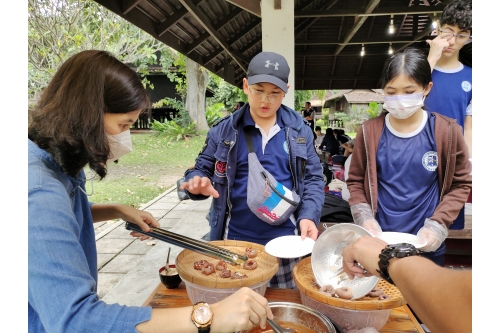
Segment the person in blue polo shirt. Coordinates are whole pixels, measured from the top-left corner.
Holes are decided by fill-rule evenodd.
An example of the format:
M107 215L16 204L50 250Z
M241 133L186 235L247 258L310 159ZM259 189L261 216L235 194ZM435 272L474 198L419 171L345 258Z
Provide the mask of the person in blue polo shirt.
M448 235L448 230L466 201L472 186L471 171L471 164L468 159L467 147L459 125L453 119L434 112L430 112L422 108L424 98L433 87L430 67L424 53L414 48L407 48L388 59L383 69L381 82L384 90L384 113L363 123L357 134L347 181L350 196L349 200L354 222L371 232L375 236L382 236L381 232L401 232L416 235L417 242L422 244L423 255L443 267L446 248L444 241Z
M281 103L289 87L288 82L289 68L284 56L271 52L261 52L252 59L248 67L247 78L243 78L243 89L249 101L241 108L212 127L208 133L204 147L198 156L194 167L185 172L185 181L181 186L193 200L201 200L213 196L213 200L209 215L210 231L210 240L244 240L264 245L271 240L280 236L301 234L302 238L309 237L315 240L318 234L317 226L324 201L324 178L319 158L315 150L313 133L299 113ZM292 214L281 223L270 223L253 212L248 203L261 193L249 193L249 150L245 137L245 132L249 133L255 154L263 168L285 187L294 192L300 197L300 203ZM281 288L295 288L291 271L300 258L280 259L280 267L277 274L271 280L269 286Z

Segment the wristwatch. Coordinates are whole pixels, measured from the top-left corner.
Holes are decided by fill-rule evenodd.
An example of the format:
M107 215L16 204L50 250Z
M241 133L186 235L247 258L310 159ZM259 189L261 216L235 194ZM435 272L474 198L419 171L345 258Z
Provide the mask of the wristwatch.
M213 317L213 313L208 303L204 302L198 302L194 304L193 310L191 316L192 321L198 329L198 333L210 333L210 326L212 322Z
M402 258L410 256L419 255L423 252L417 248L416 249L414 245L406 243L400 243L398 244L394 244L388 245L383 249L379 255L379 260L378 265L381 270L377 270L377 271L383 279L392 284L394 284L388 272L389 260L395 258Z

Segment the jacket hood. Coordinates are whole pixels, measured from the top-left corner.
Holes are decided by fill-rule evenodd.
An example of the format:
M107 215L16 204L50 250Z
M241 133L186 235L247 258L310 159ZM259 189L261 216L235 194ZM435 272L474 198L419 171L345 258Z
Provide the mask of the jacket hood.
M285 125L299 130L302 126L306 125L306 122L299 113L292 109L282 104L281 104L280 108L281 110L280 114L282 120ZM249 108L249 104L245 103L242 107L231 115L231 122L234 129L238 127L238 123L241 119L245 111Z

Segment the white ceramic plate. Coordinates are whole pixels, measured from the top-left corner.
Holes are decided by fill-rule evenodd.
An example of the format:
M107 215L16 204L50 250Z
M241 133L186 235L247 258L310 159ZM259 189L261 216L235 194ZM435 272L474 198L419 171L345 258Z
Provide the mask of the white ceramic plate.
M424 243L419 243L417 240L417 236L412 234L397 232L382 232L381 236L378 237L383 240L389 244L408 243L413 245L417 248L421 248L426 244Z
M296 258L301 257L307 255L311 253L315 243L316 242L307 236L303 241L300 236L295 236L291 235L289 236L284 236L276 238L268 242L265 247L265 251L270 254L276 257L281 258Z

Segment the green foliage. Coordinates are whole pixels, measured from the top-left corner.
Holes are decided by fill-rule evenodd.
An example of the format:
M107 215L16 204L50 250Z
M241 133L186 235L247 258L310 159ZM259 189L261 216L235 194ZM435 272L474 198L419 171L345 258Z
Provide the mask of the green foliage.
M33 99L42 89L46 87L52 77L63 62L73 55L84 50L96 49L108 51L124 62L137 65L139 73L143 76L147 71L147 65L157 62L155 51L164 50L168 47L139 28L123 19L94 1L86 0L28 0L28 100Z
M319 126L323 128L328 126L328 121L324 122L326 121L323 119L317 119L315 122L315 126Z
M248 100L247 96L242 89L239 88L228 83L219 77L209 76L209 86L215 93L213 99L212 97L208 103L212 104L223 103L225 107L228 111L232 112L235 104L240 101L247 102Z
M375 102L371 102L370 101L369 106L366 110L370 119L377 117L380 113L382 109L382 107L379 103Z
M209 127L212 127L214 123L223 117L225 115L220 111L224 110L224 104L222 103L217 103L206 107L206 115L207 123Z
M350 115L348 120L344 122L344 126L348 132L357 132L361 125L364 120L364 115L366 115L366 109L364 108L359 108L355 106L352 106L351 109Z
M343 112L335 112L334 114L334 118L340 120L345 123L346 122L350 120L350 119L349 115Z
M152 104L152 108L159 108L164 105L174 109L178 110L178 115L172 121L178 125L185 128L191 126L193 122L192 121L190 116L183 102L173 98L166 97L162 99L157 102Z
M167 121L163 122L163 123L156 120L153 120L152 126L152 130L156 131L160 135L165 135L169 137L174 138L178 141L182 139L186 141L191 137L197 135L196 124L194 121L187 126L182 126L177 124L175 120Z
M304 105L306 101L310 100L313 94L313 91L309 90L295 90L294 101L294 106L296 111L299 111L304 109Z

